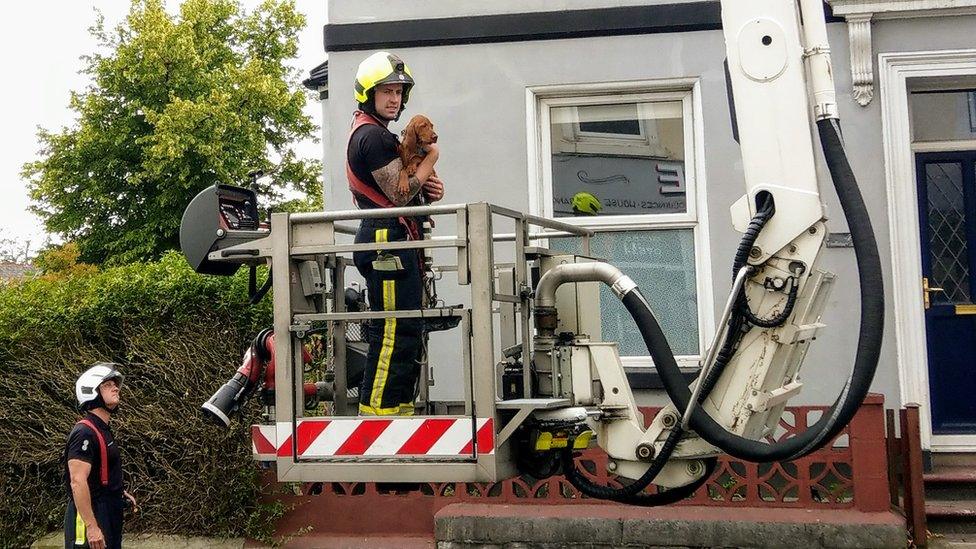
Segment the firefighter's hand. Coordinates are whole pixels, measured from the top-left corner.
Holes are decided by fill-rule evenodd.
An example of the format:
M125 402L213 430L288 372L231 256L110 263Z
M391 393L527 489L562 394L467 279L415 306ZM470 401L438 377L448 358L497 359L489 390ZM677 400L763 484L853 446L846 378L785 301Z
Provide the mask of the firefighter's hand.
M123 494L126 499L131 503L131 509L133 513L139 513L139 508L135 497L131 495L128 491L124 491Z
M423 185L423 192L429 202L434 202L442 199L444 195L444 185L441 179L435 175L431 175Z
M97 523L87 526L87 536L90 549L105 549L106 546L104 536Z

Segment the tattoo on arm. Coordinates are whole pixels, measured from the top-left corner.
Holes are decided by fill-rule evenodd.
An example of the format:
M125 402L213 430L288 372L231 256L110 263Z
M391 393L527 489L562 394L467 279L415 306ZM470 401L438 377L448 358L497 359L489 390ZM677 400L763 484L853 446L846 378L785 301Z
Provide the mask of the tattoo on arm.
M420 181L414 176L410 176L407 180L409 184L409 189L407 193L400 193L398 189L398 183L401 177L406 177L401 160L397 157L385 166L371 172L373 177L382 191L391 201L396 206L404 206L418 193L422 185Z

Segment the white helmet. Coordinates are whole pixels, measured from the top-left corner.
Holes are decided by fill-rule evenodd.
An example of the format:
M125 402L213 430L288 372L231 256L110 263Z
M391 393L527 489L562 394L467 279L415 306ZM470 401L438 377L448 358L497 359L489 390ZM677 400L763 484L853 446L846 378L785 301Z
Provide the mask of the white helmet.
M115 379L121 387L124 376L115 368L119 365L112 363L97 363L81 374L77 381L75 386L76 396L78 403L80 409L85 410L105 406L98 389L99 385L106 381Z

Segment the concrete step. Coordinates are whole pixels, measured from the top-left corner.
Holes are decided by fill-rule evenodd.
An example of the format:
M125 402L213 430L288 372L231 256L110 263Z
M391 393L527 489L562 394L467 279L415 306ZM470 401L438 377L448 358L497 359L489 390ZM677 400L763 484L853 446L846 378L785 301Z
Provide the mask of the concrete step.
M976 534L976 499L960 500L943 500L937 501L927 498L925 506L928 528L931 532L941 534L961 534L965 533ZM976 497L972 492L969 497Z
M936 468L931 472L923 475L925 487L926 500L936 502L948 500L953 501L972 499L976 494L976 467L962 466L944 466Z
M583 539L586 547L679 547L683 548L740 547L763 548L881 548L904 549L907 538L903 517L889 512L865 513L850 509L808 509L713 507L682 505L651 508L593 504L552 505L455 503L446 506L435 514L435 535L439 549L479 549L487 547L533 549L580 546Z
M931 472L923 474L923 480L927 483L976 483L976 466L941 466L933 469Z
M313 531L305 535L285 538L281 544L284 549L371 549L386 548L409 549L435 549L436 544L432 536L364 536L342 535L327 535L317 534ZM249 540L245 545L245 549L268 549L268 546Z
M947 467L965 467L976 468L976 453L970 452L965 453L931 453L931 460L933 468Z
M976 534L967 534L963 533L959 534L930 535L927 546L931 549L976 549Z
M158 534L128 534L123 536L124 548L129 549L240 549L244 547L244 540L240 538L223 539L199 537L192 537ZM64 549L64 532L54 532L43 537L31 545L31 549Z
M275 547L283 547L287 549L373 549L389 547L395 547L399 549L434 549L436 545L432 536L388 536L316 535L312 532L303 536L286 536ZM251 540L246 541L240 538L224 539L156 534L129 534L124 537L124 548L129 549L268 549L272 546ZM31 549L64 549L63 532L54 532L43 537L31 545Z

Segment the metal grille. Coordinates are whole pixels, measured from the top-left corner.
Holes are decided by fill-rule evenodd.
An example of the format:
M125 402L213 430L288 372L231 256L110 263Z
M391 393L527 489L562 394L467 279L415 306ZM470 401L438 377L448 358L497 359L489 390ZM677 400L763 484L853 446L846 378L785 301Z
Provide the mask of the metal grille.
M925 166L928 198L928 208L929 242L933 284L944 289L945 294L936 293L932 295L934 302L970 303L967 238L966 233L962 168L960 163L950 162L948 163L930 163Z
M365 323L359 323L351 322L346 325L346 341L351 342L358 342L365 341L366 325Z
M365 341L367 326L367 322L348 322L346 326L345 334L347 342L361 342ZM346 394L347 398L353 401L357 401L359 397L359 387L348 387Z

